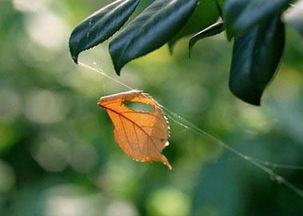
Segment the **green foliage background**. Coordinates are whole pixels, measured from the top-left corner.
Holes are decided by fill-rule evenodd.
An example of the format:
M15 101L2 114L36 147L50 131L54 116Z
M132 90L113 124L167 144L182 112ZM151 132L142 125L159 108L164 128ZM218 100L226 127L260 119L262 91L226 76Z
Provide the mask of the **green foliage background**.
M0 1L0 190L0 215L11 216L24 216L115 215L134 216L138 215L159 216L174 215L178 216L195 215L199 216L272 215L278 216L301 215L303 211L303 199L275 181L255 167L204 138L196 135L189 130L171 122L171 145L164 151L174 168L171 173L163 165L152 163L148 164L138 163L125 156L113 140L112 125L105 111L97 107L96 102L100 96L127 90L121 86L74 64L68 54L68 38L73 27L94 10L106 4L110 1L38 0L24 1L20 0L8 1ZM285 57L281 65L279 74L266 92L261 109L245 104L232 96L228 89L228 76L232 47L223 34L201 41L193 51L192 58L188 58L186 40L176 44L174 56L170 56L167 46L126 66L121 77L115 78L135 88L143 89L165 106L237 149L253 157L284 164L303 165L303 108L303 60L303 42L299 34L288 27ZM116 76L107 50L107 43L82 55L79 60L103 70L109 75ZM291 182L302 188L303 171L295 170L275 170Z

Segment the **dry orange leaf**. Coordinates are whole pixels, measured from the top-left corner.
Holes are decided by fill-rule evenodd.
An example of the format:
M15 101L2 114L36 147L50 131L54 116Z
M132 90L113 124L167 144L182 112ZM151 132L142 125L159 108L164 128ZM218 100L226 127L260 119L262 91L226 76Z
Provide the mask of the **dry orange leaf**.
M169 135L169 128L167 120L162 111L158 103L150 96L142 91L137 90L133 90L99 98L100 99L98 105L106 109L114 125L114 136L117 143L128 156L137 161L144 162L161 162L170 169L173 169L165 156L161 154L162 150L169 145L168 139ZM149 105L153 107L153 112L147 112L137 111L126 106L124 102L135 102Z

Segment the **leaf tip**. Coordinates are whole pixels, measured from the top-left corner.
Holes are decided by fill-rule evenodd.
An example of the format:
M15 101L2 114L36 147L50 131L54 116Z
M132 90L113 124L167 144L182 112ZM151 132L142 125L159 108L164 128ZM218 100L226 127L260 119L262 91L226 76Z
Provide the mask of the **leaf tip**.
M247 91L240 91L240 90L235 88L234 86L230 86L230 91L237 97L241 100L252 105L259 106L261 105L261 102L262 92L259 91L255 89L247 89Z
M173 167L171 165L168 161L166 157L164 155L163 157L163 162L162 160L163 165L167 166L170 171L172 171Z
M114 68L117 75L120 76L121 75L121 71L123 66L121 66L114 64Z
M72 60L73 58L74 63L78 64L78 55L72 55Z
M173 169L173 167L169 164L171 163L166 162L168 163L164 163L164 165L166 165L171 172Z
M188 44L188 46L189 58L191 58L192 50L196 42L196 41L193 40L193 38L191 38Z
M123 61L121 55L122 55L120 51L119 52L119 47L114 40L109 45L109 51L113 64L115 71L118 76L120 76L121 72L121 71L123 67L128 61Z
M76 43L72 40L72 36L71 35L69 42L69 48L71 56L74 62L74 63L78 64L78 60L79 52L76 48L77 47L77 43Z
M168 45L169 54L172 56L174 52L175 44L173 42L169 42L167 43Z
M231 41L234 36L234 35L233 31L232 31L228 29L226 29L226 36L228 41Z

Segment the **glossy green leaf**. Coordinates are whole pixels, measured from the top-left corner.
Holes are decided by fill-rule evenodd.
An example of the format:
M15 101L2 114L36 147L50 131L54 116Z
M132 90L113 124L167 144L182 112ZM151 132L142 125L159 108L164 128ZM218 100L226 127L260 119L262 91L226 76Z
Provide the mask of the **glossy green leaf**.
M239 37L235 37L233 52L229 85L232 93L244 101L256 105L260 105L261 96L264 90L274 75L282 55L284 49L285 37L285 32L284 25L280 20L279 16L277 16L249 30Z
M133 12L138 4L140 0L118 0L95 12L76 27L71 34L69 42L70 52L74 61L77 63L79 53L95 46L106 40L122 27L122 26L127 20Z
M201 30L213 24L218 20L219 16L218 7L217 9L216 1L214 0L202 0L198 5L192 15L188 21L179 33L171 39L168 43L170 51L173 52L173 49L177 42L182 38L187 36L191 36Z
M122 31L110 44L110 52L117 74L120 74L120 70L125 64L134 59L144 55L160 47L169 41L184 25L194 10L197 4L197 0L157 0L148 7L138 16L131 22Z
M294 28L303 36L303 0L300 0L286 11L283 16L284 21L291 25Z
M284 9L288 7L290 0L227 0L225 4L223 13L224 17L224 21L226 28L227 36L229 40L234 36L241 34L247 30L255 25L260 23L276 15L281 13Z
M196 34L190 39L189 46L189 50L190 52L193 47L198 41L207 37L213 36L222 32L225 28L224 29L224 24L222 20L220 20L214 24L204 29Z

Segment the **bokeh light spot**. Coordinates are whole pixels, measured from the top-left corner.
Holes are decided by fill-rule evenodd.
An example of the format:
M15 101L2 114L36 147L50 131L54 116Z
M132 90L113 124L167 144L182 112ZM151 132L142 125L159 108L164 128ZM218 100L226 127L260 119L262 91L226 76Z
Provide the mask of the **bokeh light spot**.
M190 201L189 197L185 194L178 190L173 188L165 188L154 192L151 196L147 207L149 212L151 216L169 216L173 215L176 216L185 216L189 215Z

